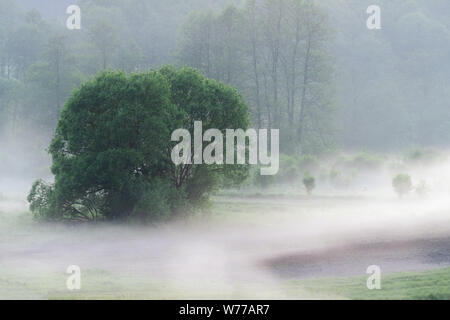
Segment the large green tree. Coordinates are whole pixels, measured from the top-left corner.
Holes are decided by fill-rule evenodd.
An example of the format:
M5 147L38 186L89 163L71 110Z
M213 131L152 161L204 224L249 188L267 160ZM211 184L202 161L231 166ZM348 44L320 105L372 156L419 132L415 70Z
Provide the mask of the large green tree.
M194 69L166 67L159 71L127 75L123 72L103 72L94 79L83 84L79 89L75 90L63 109L54 137L49 150L53 160L52 171L55 176L55 185L47 185L41 180L34 184L28 199L34 214L40 218L81 220L102 219L115 220L135 217L150 219L163 216L167 217L185 207L201 205L220 177L232 177L236 183L245 178L245 167L208 166L204 165L175 166L171 159L171 151L174 145L170 135L175 129L184 128L192 131L194 121L203 121L205 129L247 128L248 120L247 108L235 89L204 77Z

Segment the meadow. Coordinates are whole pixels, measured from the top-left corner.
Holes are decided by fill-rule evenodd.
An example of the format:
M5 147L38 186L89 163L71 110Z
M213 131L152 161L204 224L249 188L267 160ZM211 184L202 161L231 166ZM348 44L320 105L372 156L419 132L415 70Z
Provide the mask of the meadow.
M74 225L35 222L24 204L3 197L0 213L0 249L3 253L0 262L0 299L345 299L450 299L450 260L447 222L450 218L438 208L430 208L429 203L418 199L413 203L392 198L381 198L338 196L305 196L297 190L286 190L282 195L272 192L228 192L214 198L209 211L180 221L150 226L100 224L92 225ZM367 290L365 269L370 263L379 264L383 272L381 290ZM80 291L68 291L66 268L70 265L80 265L82 286ZM411 218L400 224L406 214Z

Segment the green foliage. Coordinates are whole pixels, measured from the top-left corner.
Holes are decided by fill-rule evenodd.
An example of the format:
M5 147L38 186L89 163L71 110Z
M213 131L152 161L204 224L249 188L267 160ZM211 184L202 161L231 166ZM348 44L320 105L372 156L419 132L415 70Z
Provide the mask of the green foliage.
M354 168L361 170L370 171L376 170L380 168L382 163L382 160L378 157L374 155L367 153L361 153L357 155L356 155L353 160L353 164Z
M307 191L308 195L311 195L313 190L315 189L316 185L316 183L315 178L308 173L306 173L302 181Z
M222 83L207 78L195 69L185 67L180 69L170 66L165 66L159 71L169 81L171 90L171 101L179 111L177 119L180 123L179 128L184 128L193 133L193 122L201 119L204 132L209 129L219 129L223 133L229 128L246 130L249 126L248 109L241 96L236 89ZM186 168L190 173L188 180L192 190L186 190L193 202L204 202L201 195L214 190L218 183L230 186L238 186L249 177L248 166L244 165L199 165ZM183 183L188 181L181 176L180 172L176 172L176 181ZM223 150L226 154L226 145Z
M412 188L413 188L412 181L411 177L407 174L399 174L393 178L392 184L397 194L401 197L411 192Z
M123 215L128 216L133 209L133 204L140 196L134 194L134 186L138 183L144 184L152 177L158 177L160 171L169 169L162 152L168 146L167 139L172 129L171 114L176 112L170 103L169 95L170 87L164 77L156 72L150 72L146 74L126 76L123 72L109 72L101 74L95 79L86 83L71 96L62 113L50 150L53 160L52 171L55 176L55 190L62 212L69 211L70 215L79 212L79 215L87 216L77 206L84 205L79 202L90 197L104 199L104 204L98 208L92 209L86 205L91 217L98 210L108 219L115 219Z
M406 157L406 161L411 164L418 165L426 165L431 163L437 160L438 156L436 152L432 150L416 149L409 151Z
M343 297L356 300L428 300L446 300L450 299L450 268L439 268L431 270L419 272L404 272L387 274L383 275L382 290L367 290L366 283L368 278L363 276L351 277L340 277L321 279L294 280L289 282L290 293L295 294L298 289L298 295L302 296L306 290L320 294L334 294L341 298Z
M176 192L169 182L157 179L156 179L148 184L144 190L140 192L141 196L136 203L130 215L130 219L146 223L154 221L161 221L170 218L172 212L171 203L172 198Z
M202 120L206 128L239 128L246 129L248 121L247 107L234 89L206 78L196 71L188 68L179 69L165 67L159 71L127 75L123 72L102 72L94 79L85 83L73 93L63 110L49 151L53 160L52 171L55 176L55 185L48 188L40 182L34 185L29 198L32 210L35 214L53 218L80 220L102 219L121 220L135 217L145 221L169 216L178 211L180 206L199 206L207 201L208 196L213 190L218 176L228 177L239 184L246 178L247 166L225 166L185 165L175 167L170 157L170 151L174 145L171 141L171 133L177 128L186 128L193 134L192 122Z
M30 209L38 219L54 217L56 216L56 212L54 195L54 187L46 183L42 180L38 180L33 184L30 192L27 199L30 204Z

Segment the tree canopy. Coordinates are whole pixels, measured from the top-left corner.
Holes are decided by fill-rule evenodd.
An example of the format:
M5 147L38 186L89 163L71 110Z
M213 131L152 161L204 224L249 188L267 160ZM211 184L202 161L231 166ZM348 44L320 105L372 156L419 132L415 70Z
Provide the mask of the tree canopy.
M171 216L183 205L183 209L199 206L205 201L220 177L232 177L236 183L246 177L246 166L233 167L196 165L175 166L171 160L171 150L174 144L171 140L171 132L182 127L192 132L194 120L202 120L207 128L215 128L222 130L229 128L248 128L248 111L240 96L235 89L205 77L195 70L187 68L177 69L169 66L157 71L127 75L123 72L103 72L74 91L62 111L49 151L53 160L52 171L55 176L55 185L46 185L42 180L35 183L29 196L32 211L38 216L44 218L81 220L92 219L106 219L113 220L134 218L151 219Z

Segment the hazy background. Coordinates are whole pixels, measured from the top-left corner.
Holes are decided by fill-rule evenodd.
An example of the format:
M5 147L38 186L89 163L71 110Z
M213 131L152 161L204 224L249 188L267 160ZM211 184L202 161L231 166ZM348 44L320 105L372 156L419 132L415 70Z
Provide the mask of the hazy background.
M1 70L0 103L2 138L9 141L27 141L29 149L41 150L47 143L56 123L58 113L71 91L83 81L103 69L102 50L107 50L106 67L131 71L143 70L169 63L190 65L205 70L204 51L190 52L189 47L211 32L211 70L208 75L236 86L243 94L251 108L253 126L258 126L252 70L241 69L241 64L251 64L245 39L232 38L240 33L246 33L227 6L236 5L238 9L245 8L244 1L212 1L202 0L180 1L79 1L82 11L82 29L78 31L65 30L65 8L74 1L3 0L0 9L0 52ZM305 125L315 134L305 138L313 144L302 148L311 154L334 148L371 151L400 151L418 147L447 147L450 136L449 94L447 89L449 72L449 23L447 18L450 6L445 0L427 1L416 0L402 1L340 1L319 1L326 17L320 27L327 35L316 42L314 57L311 96L321 101L318 112L314 113L308 122L318 121L322 124ZM282 125L286 130L290 108L297 108L301 103L301 84L291 107L283 67L293 68L282 59L289 60L291 44L282 42L294 39L286 26L279 34L269 34L262 24L254 27L258 35L257 51L259 56L260 100L270 101L270 106L261 105L262 126L268 126L268 109L272 109L272 126ZM281 43L278 71L278 96L276 102L272 96L273 76L265 66L272 58L264 52L271 47L264 42L278 39ZM366 8L371 4L379 4L382 10L382 30L367 30L366 25ZM187 19L192 12L213 13L211 30L203 29L199 17ZM282 149L288 153L295 137L285 137ZM263 88L263 76L266 71L266 81L268 96ZM297 62L300 69L304 57L299 54ZM226 31L227 24L236 30ZM272 7L262 13L275 12ZM275 120L278 113L281 120Z

